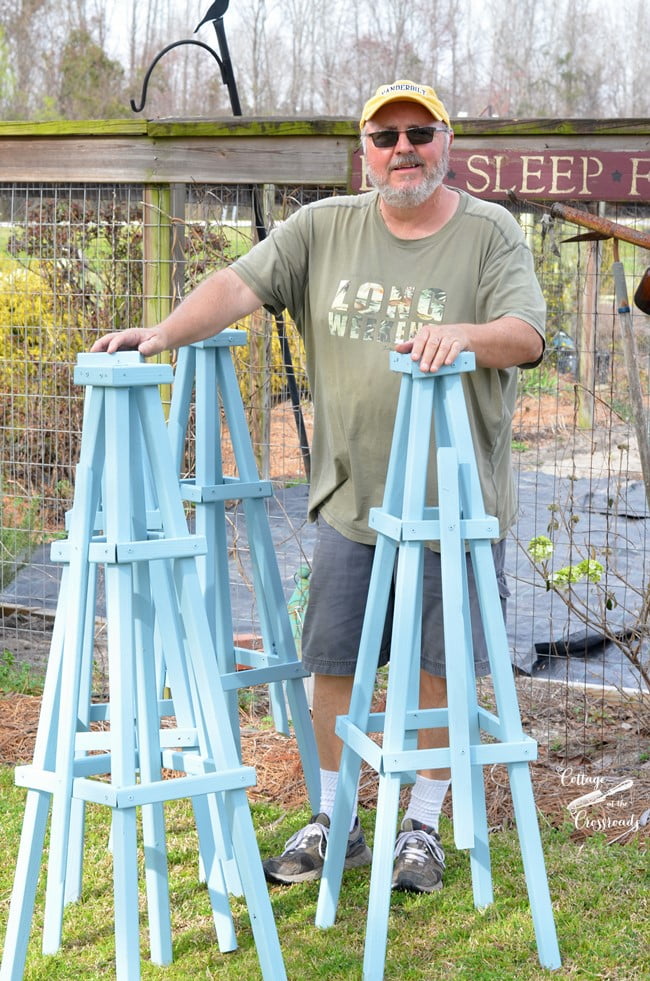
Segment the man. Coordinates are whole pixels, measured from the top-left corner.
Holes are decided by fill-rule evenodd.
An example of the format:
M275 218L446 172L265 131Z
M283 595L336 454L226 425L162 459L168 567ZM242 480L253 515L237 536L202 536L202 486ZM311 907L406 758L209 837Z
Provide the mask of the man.
M303 664L314 674L314 725L321 766L321 811L287 842L284 853L263 863L269 881L288 883L317 879L321 875L342 747L334 732L335 718L348 710L375 541L367 522L369 509L382 503L399 383L398 375L389 371L388 349L410 354L423 371L434 372L464 351L474 351L478 369L466 377L466 395L486 510L499 517L501 539L492 546L502 597L507 595L503 572L504 536L514 520L516 508L510 462L511 424L516 388L516 367L533 367L543 356L545 305L534 274L532 258L516 221L499 205L483 202L443 184L453 137L448 114L432 88L403 80L381 86L363 109L360 126L368 177L375 190L363 195L331 198L302 208L247 255L202 282L167 319L153 329L132 329L100 339L93 350L106 351L137 347L145 356L212 336L264 304L275 312L288 308L304 340L314 405L314 428L309 512L319 524L302 643ZM437 826L450 778L448 769L418 773L397 840L393 887L430 893L441 887L445 861ZM430 709L446 705L445 658L443 649L439 554L426 549L419 704ZM371 856L355 813L349 835L346 868L368 864ZM476 596L471 595L476 675L490 671ZM448 745L445 729L419 731L420 748ZM389 611L382 646L382 663L388 659L391 627ZM435 504L435 481L431 481L431 503Z

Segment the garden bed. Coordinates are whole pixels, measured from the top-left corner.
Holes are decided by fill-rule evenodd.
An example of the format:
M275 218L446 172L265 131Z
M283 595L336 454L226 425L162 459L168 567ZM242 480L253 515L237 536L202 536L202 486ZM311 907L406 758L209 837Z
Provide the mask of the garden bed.
M576 843L593 834L602 834L610 843L623 843L636 839L650 840L650 761L643 759L638 746L650 744L650 703L641 706L628 700L611 699L604 715L602 698L583 691L561 691L557 685L555 698L546 684L542 693L528 682L520 686L519 699L525 730L536 738L547 739L549 730L555 730L565 749L553 752L540 745L539 760L530 766L539 819L556 828L574 824L571 834ZM308 803L296 741L277 733L270 722L265 697L258 692L240 713L243 762L256 768L257 784L249 792L251 799L272 802L290 811ZM12 765L31 761L40 709L40 697L10 693L0 696L0 765ZM499 765L484 769L488 826L495 831L513 826L514 817L506 767ZM359 799L363 808L375 808L377 800L377 776L363 763ZM570 720L580 718L580 738L570 742L560 738ZM584 795L599 792L603 797L571 811L568 806ZM606 744L617 763L612 767L603 767L602 746ZM492 700L488 682L482 681L482 700ZM381 692L373 708L383 709ZM448 797L444 811L451 817L451 804ZM596 763L589 758L590 746L595 751Z

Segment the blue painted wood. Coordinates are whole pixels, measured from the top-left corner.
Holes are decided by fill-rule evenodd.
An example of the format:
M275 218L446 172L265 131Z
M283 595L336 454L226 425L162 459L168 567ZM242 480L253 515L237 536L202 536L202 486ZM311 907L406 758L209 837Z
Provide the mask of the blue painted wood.
M90 731L91 709L92 675L94 659L94 612L96 608L97 588L96 566L92 564L89 575L88 592L86 603L86 620L83 631L84 638L80 679L80 688L77 718L77 743L81 732ZM66 905L79 900L82 888L83 862L83 851L79 844L84 841L85 829L85 801L74 799L71 806L69 843L65 879L64 901ZM77 762L85 754L77 744Z
M236 740L239 741L238 688L267 684L275 729L288 735L290 713L311 806L315 813L320 805L320 777L318 755L303 680L306 674L298 658L264 501L273 491L270 483L259 478L230 348L247 342L245 331L230 330L179 351L168 426L174 461L180 470L192 390L195 394L196 434L196 462L194 478L182 481L183 498L195 504L197 531L214 544L200 563L201 581ZM241 499L248 533L253 584L262 637L262 650L256 652L234 647L229 579L225 500ZM230 435L236 466L236 475L224 475L220 439L221 409ZM250 666L251 672L237 670L238 665Z
M341 768L316 915L316 926L329 927L335 922L354 790L363 758L378 772L379 792L369 895L363 978L376 981L384 977L394 843L398 816L400 780L407 770L451 767L455 845L469 850L475 906L484 907L494 901L482 766L507 763L540 962L549 969L561 964L528 765L536 757L536 743L523 733L491 550L491 539L498 537L498 520L485 513L462 385L462 373L475 369L474 355L464 354L434 375L422 373L407 355L391 354L391 369L403 373L382 508L371 511L370 522L378 536L349 714L337 720L337 731L343 742ZM420 623L422 607L422 569L425 541L440 540L448 704L447 710L419 710ZM497 714L486 712L477 701L465 555L468 546L478 593L496 700ZM395 579L395 606L385 714L370 712L380 648L381 636L393 575ZM432 423L437 451L439 507L427 507L424 499ZM449 728L448 748L415 750L417 730L437 726ZM368 737L370 732L384 733L381 748ZM490 733L498 742L482 743L482 733Z
M271 981L286 975L246 795L255 773L241 763L228 712L193 548L178 548L181 539L191 543L157 386L169 377L156 365L147 366L136 353L116 355L80 355L76 380L87 386L81 449L63 576L33 764L17 770L17 781L29 789L0 976L4 981L22 978L40 868L44 857L48 811L51 807L43 945L44 953L54 953L61 945L64 902L78 891L79 857L69 858L72 831L83 830L81 805L90 799L111 807L117 978L131 980L140 977L137 806L141 807L151 959L161 965L172 960L171 925L163 803L183 795L193 799L200 849L221 950L236 947L222 864L224 855L235 862L249 910L263 977ZM89 730L92 637L95 563L101 560L105 567L109 685L109 700L105 713L111 729L95 740ZM175 693L180 748L170 749L170 732L160 722L170 702L159 698L155 648L159 641L166 673ZM172 765L187 775L166 781L161 770ZM153 534L158 546L153 554L140 547ZM90 746L104 750L101 756L88 756ZM155 532L150 531L153 511L158 515ZM108 546L94 554L98 538ZM106 774L110 782L95 779Z

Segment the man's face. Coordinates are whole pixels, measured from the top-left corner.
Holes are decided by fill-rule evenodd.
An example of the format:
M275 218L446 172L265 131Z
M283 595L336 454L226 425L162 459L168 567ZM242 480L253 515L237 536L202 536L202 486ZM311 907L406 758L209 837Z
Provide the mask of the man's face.
M451 140L450 135L444 132L437 133L431 143L412 146L404 132L400 133L395 147L377 148L369 137L365 140L366 165L369 182L375 186L387 204L403 208L416 206L427 200L441 184L448 170L448 151ZM380 109L368 122L365 130L367 134L384 130L394 130L403 131L411 127L436 125L443 126L441 122L434 119L426 109L416 103L396 101Z

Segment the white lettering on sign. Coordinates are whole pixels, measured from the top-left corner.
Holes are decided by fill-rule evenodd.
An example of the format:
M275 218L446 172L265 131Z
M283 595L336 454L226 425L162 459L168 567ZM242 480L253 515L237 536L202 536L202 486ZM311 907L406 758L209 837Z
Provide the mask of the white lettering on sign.
M520 149L464 150L458 146L462 136L452 148L447 183L480 197L502 199L511 191L524 198L561 199L585 199L618 201L650 199L650 156L634 156L630 151L622 150L571 151L566 148L557 151L549 149L528 153ZM356 165L353 169L352 190L369 191L364 156L357 150Z
M632 186L629 193L633 196L639 196L642 192L638 190L638 180L650 181L650 158L631 158L632 170ZM646 183L645 188L645 194L648 196L650 189Z
M464 180L464 188L471 193L500 195L512 190L523 196L547 196L552 197L576 195L589 196L596 194L596 185L604 172L603 162L597 157L591 155L545 154L522 154L515 157L504 154L471 154L465 159L467 174ZM628 185L628 194L640 194L636 189L637 178L650 181L650 158L632 159L634 167ZM458 159L451 167L452 183L463 187L462 160ZM646 164L648 169L644 174L641 164Z
M580 194L589 195L593 192L591 190L592 182L599 178L603 172L603 166L602 161L595 157L588 156L581 158L582 164L583 182Z

